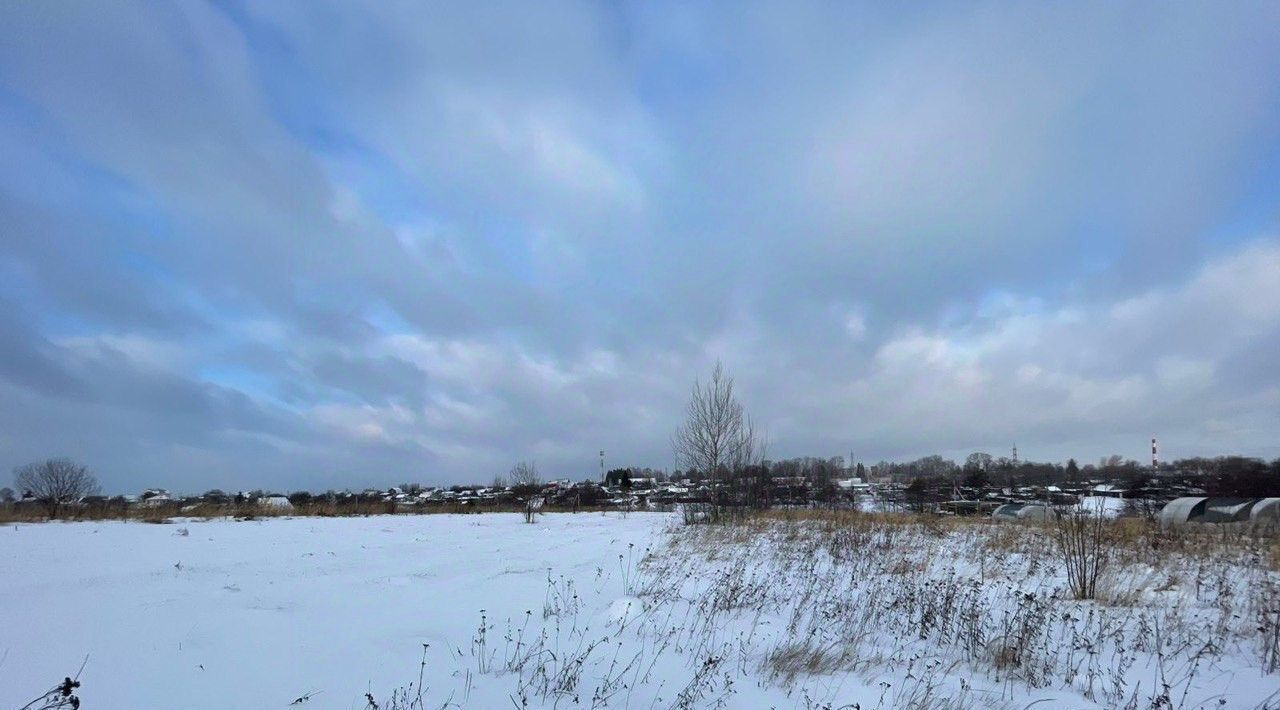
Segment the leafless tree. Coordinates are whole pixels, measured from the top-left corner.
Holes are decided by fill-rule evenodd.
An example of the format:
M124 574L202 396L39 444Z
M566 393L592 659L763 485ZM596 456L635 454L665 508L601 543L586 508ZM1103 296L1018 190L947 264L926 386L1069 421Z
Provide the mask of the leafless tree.
M1074 510L1064 511L1056 516L1052 530L1058 553L1063 562L1071 590L1076 599L1086 600L1095 598L1098 580L1111 561L1111 549L1110 528L1101 509L1090 510L1078 505Z
M974 452L969 454L965 461L964 468L968 470L976 470L987 471L994 467L994 459L991 454L984 452Z
M533 524L536 520L536 515L541 509L545 503L545 498L540 496L533 496L526 502L524 512L524 519L526 523Z
M512 486L538 486L541 482L536 466L536 462L530 461L520 461L513 466L509 472L508 479Z
M707 383L695 381L690 400L686 408L685 420L673 434L672 443L679 466L699 471L723 488L746 468L763 460L765 453L764 440L734 394L734 379L726 373L722 363L718 360Z
M62 506L75 502L86 496L99 494L100 488L97 480L87 468L67 458L53 458L46 461L27 464L14 469L15 486L20 490L31 493L47 510L50 517L56 517Z

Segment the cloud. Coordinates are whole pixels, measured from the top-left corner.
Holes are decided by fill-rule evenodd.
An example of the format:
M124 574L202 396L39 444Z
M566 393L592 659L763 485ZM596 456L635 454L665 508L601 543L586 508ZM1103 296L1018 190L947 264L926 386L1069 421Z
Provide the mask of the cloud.
M818 440L843 435L859 448L905 454L984 447L1002 449L1013 442L1038 445L1047 457L1064 457L1080 449L1114 445L1135 456L1146 436L1160 431L1176 455L1215 450L1227 422L1237 446L1271 454L1278 452L1266 409L1280 399L1280 381L1274 376L1254 380L1244 389L1220 377L1231 361L1263 357L1280 331L1280 309L1274 306L1280 267L1280 242L1265 239L1208 262L1186 282L1144 292L1119 302L1082 300L1047 308L1032 302L1009 301L994 317L981 303L943 327L908 326L878 346L865 365L842 374L828 370L830 385L812 399L784 434Z
M780 456L848 451L868 459L1010 445L1048 457L1126 452L1157 430L1169 451L1276 453L1277 251L1275 209L1280 202L1280 49L1276 7L1128 6L867 8L816 3L616 7L582 3L441 6L316 4L122 4L96 14L53 2L0 9L0 152L12 158L0 168L0 464L66 452L87 460L111 488L304 487L483 480L528 457L553 475L591 475L602 447L612 461L669 466L668 438L693 379L723 358Z

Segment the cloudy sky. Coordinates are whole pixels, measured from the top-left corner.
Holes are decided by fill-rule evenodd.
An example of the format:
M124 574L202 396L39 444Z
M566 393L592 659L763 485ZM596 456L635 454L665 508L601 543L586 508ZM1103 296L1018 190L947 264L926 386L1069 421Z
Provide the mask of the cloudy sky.
M548 476L590 476L604 448L610 463L671 467L670 437L693 380L722 358L770 440L773 457L846 454L868 462L982 450L1050 460L1142 457L1153 433L1168 457L1229 452L1280 457L1280 32L1280 3L754 4L343 3L9 3L0 8L0 467L66 454L91 465L107 489L304 488L483 481L528 458Z

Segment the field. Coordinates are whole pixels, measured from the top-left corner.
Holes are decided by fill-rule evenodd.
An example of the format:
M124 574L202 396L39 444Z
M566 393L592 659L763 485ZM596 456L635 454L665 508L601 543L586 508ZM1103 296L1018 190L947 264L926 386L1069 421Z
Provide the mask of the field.
M1030 707L1247 708L1280 706L1280 557L1272 541L1239 535L1168 535L1138 524L1108 524L1108 561L1094 601L1074 601L1054 555L1050 531L1030 527L850 514L764 514L733 525L682 526L674 514L546 514L529 526L517 514L186 520L163 524L109 521L0 526L0 708L18 707L83 665L81 695L87 708L368 707L536 707L1025 708Z

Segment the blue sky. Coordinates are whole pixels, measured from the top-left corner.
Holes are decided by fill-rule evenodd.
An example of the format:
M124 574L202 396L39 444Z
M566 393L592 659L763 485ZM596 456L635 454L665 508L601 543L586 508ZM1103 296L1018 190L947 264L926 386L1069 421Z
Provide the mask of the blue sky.
M589 476L601 447L615 463L670 467L669 439L693 380L722 358L778 456L848 454L868 462L984 450L1054 460L1141 456L1153 434L1170 456L1231 452L1280 457L1280 34L1276 4L835 4L115 3L97 4L7 3L0 12L0 465L69 454L92 466L109 489L312 488L486 480L527 458L551 476Z

